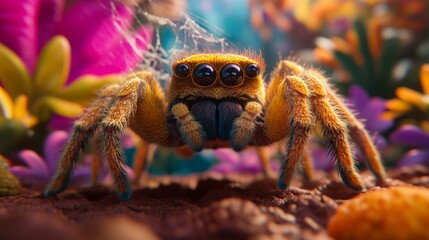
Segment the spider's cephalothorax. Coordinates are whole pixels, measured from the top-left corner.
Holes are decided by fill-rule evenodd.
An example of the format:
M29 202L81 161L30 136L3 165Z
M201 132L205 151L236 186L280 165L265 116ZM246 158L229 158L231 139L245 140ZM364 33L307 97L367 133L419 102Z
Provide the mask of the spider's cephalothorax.
M188 146L195 152L207 148L231 147L238 151L248 146L265 146L277 142L286 142L285 152L280 170L279 185L282 189L286 188L289 184L297 165L309 165L311 161L308 148L308 138L317 122L327 140L341 178L346 185L356 190L361 190L365 187L354 166L349 140L349 133L368 158L368 166L379 180L386 178L378 154L366 130L329 86L325 77L315 70L303 68L293 61L281 61L273 74L268 87L265 87L262 76L264 65L261 57L230 54L213 54L207 53L192 55L178 59L172 66L173 75L165 95L157 80L148 72L131 73L123 84L108 87L95 100L84 115L75 124L72 135L63 152L57 174L46 191L46 195L54 195L64 190L68 183L79 154L92 134L96 133L100 149L101 157L106 159L122 200L130 197L131 189L122 165L123 155L120 141L120 137L126 127L130 127L135 133L148 142L170 147Z
M179 60L173 66L174 74L168 90L167 99L168 104L167 111L169 124L171 133L181 136L175 139L181 139L183 143L174 143L174 145L188 144L194 151L199 151L204 148L231 147L237 150L241 150L253 140L255 131L258 126L262 128L263 116L263 108L265 100L265 90L260 68L264 63L242 56L229 54L222 55L198 54Z

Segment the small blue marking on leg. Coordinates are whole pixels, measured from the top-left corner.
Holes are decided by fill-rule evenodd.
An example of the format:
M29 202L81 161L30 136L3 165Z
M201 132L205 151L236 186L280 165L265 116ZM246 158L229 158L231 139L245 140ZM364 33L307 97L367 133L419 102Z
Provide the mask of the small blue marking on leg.
M278 187L282 190L284 190L289 186L285 184L283 180L285 175L285 171L282 169L281 168L280 173L278 179Z
M71 171L68 171L67 175L64 180L60 186L57 190L53 190L51 187L53 181L51 181L51 182L45 190L43 194L43 195L47 197L48 196L55 196L60 193L64 191L70 184L71 182L71 178L72 174Z
M46 188L43 194L45 197L51 196L55 196L61 191L55 191L51 190L48 186L48 188Z
M126 191L122 192L117 192L117 196L121 201L125 201L130 199L132 196L132 188L130 183L128 182L130 181L126 181L126 186L127 184Z

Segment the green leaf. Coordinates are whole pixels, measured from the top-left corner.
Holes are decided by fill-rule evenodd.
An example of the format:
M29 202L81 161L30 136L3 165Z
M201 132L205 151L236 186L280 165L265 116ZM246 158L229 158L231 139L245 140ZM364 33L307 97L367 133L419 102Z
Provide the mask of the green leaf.
M11 119L0 119L0 153L4 153L10 151L11 151L18 142L23 139L27 136L28 129L21 122Z
M379 97L390 98L394 96L394 92L391 85L391 77L394 67L398 60L399 54L398 48L400 50L401 44L399 38L390 38L383 41L382 49L380 57L380 64L379 69L380 67L379 85L378 83L379 88L377 92L380 93ZM385 88L389 86L389 90ZM380 94L383 93L383 95Z
M355 84L359 84L365 88L366 83L365 80L363 73L362 75L362 70L355 61L352 56L346 54L340 51L334 51L334 55L341 65L349 74L351 78L351 82Z
M69 117L77 117L83 113L83 108L80 104L69 101L56 97L48 96L50 97L44 97L38 100L35 104L33 110L34 114L39 117L41 122L47 121L49 119L52 112L62 116Z
M35 75L35 85L37 92L44 93L51 93L60 90L65 83L69 74L71 54L70 45L68 41L65 37L61 36L56 36L49 41L45 46L42 51L39 57Z
M363 19L357 19L354 23L354 28L357 33L359 44L359 49L361 54L362 54L364 61L364 68L362 69L365 80L368 81L368 86L367 91L371 92L371 90L370 86L374 86L378 84L379 83L375 82L374 63L371 53L367 34L367 29Z
M86 75L82 76L76 80L66 88L58 92L58 97L84 105L87 105L95 96L99 89L111 84L120 82L123 78L123 76L118 74L111 74L113 75L108 75L101 77L96 76L92 75Z
M6 90L13 99L22 94L29 96L31 95L31 78L27 70L25 65L19 57L11 50L2 44L0 42L0 81Z

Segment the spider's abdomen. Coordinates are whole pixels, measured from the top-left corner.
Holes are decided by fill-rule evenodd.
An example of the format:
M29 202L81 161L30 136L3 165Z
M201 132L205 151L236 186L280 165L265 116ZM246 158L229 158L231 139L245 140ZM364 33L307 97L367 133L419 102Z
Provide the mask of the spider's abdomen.
M218 139L225 140L229 140L232 127L235 119L239 117L243 110L242 106L239 103L227 100L216 102L209 100L205 100L194 103L190 108L191 114L194 116L195 120L201 124L206 135L206 140Z

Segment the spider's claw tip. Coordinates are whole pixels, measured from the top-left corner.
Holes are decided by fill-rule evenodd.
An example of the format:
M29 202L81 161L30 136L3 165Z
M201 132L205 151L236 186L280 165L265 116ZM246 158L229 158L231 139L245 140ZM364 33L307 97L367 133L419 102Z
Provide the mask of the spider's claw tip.
M232 145L232 149L235 151L239 152L243 150L246 146L247 145L238 145L233 143Z
M280 178L278 181L278 185L279 189L284 190L286 190L288 187L288 185L284 183Z
M60 192L58 191L50 189L52 188L48 188L44 191L43 195L44 197L55 196Z
M278 179L278 182L277 182L279 189L284 190L288 188L288 184L286 184L283 180L282 174L281 173Z
M119 200L123 201L127 201L127 200L131 199L132 195L132 191L126 191L124 192L118 192L117 195L119 199Z
M363 183L360 179L361 178L353 179L349 179L345 177L341 177L341 179L346 186L355 191L362 192L360 191L365 191L366 189L365 185Z
M63 184L58 184L58 182L57 181L53 181L47 186L43 194L46 197L51 196L55 196L64 191L68 185L69 181L65 181L61 183Z

